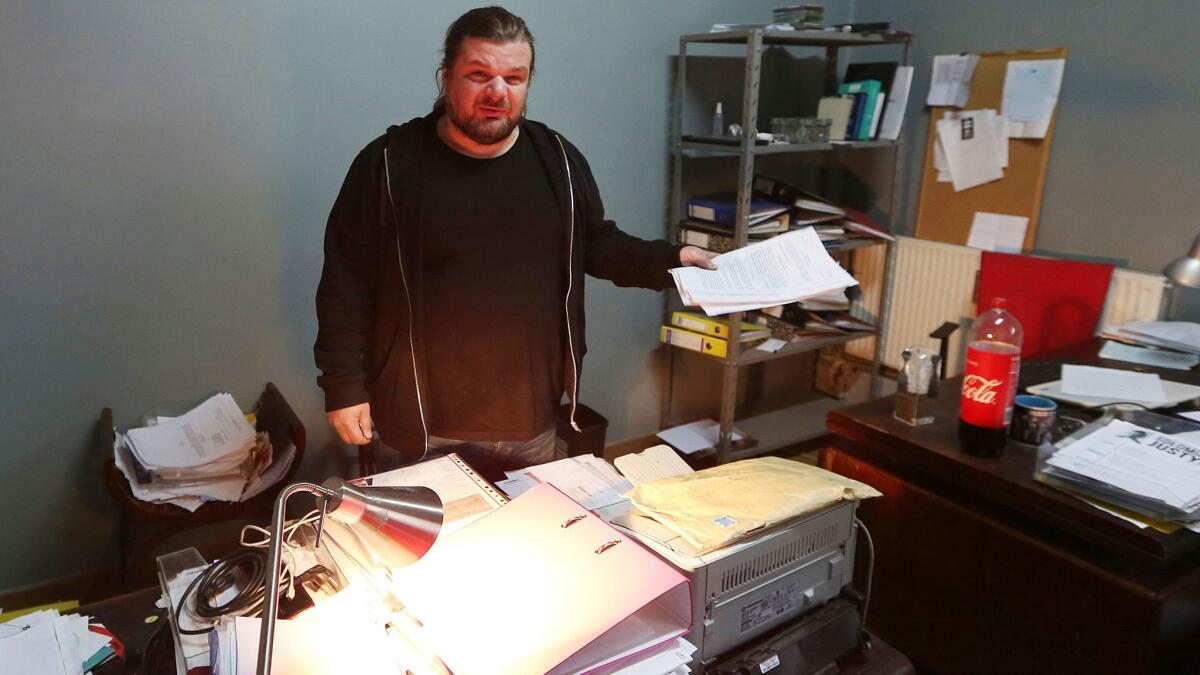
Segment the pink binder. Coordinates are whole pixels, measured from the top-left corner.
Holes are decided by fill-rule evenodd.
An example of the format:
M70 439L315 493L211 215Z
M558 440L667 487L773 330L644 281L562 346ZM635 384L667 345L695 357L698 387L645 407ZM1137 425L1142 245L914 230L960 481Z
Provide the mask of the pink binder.
M408 611L422 623L434 650L456 675L483 675L592 672L635 660L638 656L686 633L691 628L690 584L681 573L548 484L540 484L481 519L436 542L427 555L412 567L404 597Z

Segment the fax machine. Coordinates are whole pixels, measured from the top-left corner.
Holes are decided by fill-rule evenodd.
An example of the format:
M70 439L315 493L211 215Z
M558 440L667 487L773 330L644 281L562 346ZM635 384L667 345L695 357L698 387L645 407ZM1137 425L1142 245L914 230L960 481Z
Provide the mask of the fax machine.
M684 637L699 648L694 657L694 671L710 668L721 661L720 657L759 638L777 636L784 625L840 596L853 579L856 525L855 521L856 501L841 502L814 513L800 516L756 535L700 557L683 556L653 539L630 533L689 576L693 597L693 629ZM837 629L791 631L800 638L823 635L821 653L833 654L830 661L857 647L859 635L857 611L826 612Z

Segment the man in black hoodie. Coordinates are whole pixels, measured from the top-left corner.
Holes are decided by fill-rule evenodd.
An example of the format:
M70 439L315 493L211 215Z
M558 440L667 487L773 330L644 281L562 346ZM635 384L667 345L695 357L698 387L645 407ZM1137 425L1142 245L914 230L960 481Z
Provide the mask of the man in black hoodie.
M358 153L327 222L324 269L317 294L318 336L314 350L329 421L346 444L369 443L374 422L384 443L416 461L433 448L460 452L468 461L507 469L549 461L553 456L556 414L564 390L568 394L573 422L584 343L584 272L624 285L659 290L672 286L668 269L684 264L712 268L712 252L632 237L604 218L602 201L586 161L576 148L544 124L525 119L525 101L534 66L534 41L523 20L497 6L464 13L447 31L440 73L442 93L431 114L392 128Z

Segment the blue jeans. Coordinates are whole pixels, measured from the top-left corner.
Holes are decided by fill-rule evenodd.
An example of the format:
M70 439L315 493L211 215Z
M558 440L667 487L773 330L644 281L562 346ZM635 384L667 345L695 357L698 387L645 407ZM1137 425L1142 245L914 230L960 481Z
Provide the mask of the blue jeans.
M456 453L479 473L490 480L499 480L504 478L503 472L554 461L557 437L554 426L529 441L491 442L469 441L430 436L428 440L428 450L424 459ZM378 460L378 470L382 472L404 465L401 454L390 450L382 453Z
M504 471L518 469L553 461L557 437L555 428L551 427L529 441L496 442L465 441L432 436L428 439L429 455L443 455L455 452L474 468L485 474L502 475Z

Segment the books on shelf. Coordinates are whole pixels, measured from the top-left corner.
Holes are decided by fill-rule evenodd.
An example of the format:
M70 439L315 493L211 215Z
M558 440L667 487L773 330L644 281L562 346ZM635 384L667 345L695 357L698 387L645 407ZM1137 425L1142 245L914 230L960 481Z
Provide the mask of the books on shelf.
M736 196L731 194L723 194L704 197L694 197L687 202L687 213L690 218L723 226L731 229L736 226L737 210ZM765 200L751 200L747 224L752 226L787 216L789 206Z
M727 320L710 318L698 313L682 311L675 311L672 315L670 324L660 327L660 342L722 358L728 354L728 337L730 325ZM756 324L743 321L740 342L744 344L764 339L771 336L769 330Z
M831 120L830 131L830 141L842 141L847 139L846 133L853 108L854 100L853 96L830 96L821 98L818 104L817 117Z
M854 113L847 131L847 140L869 140L877 127L877 118L882 109L883 97L881 93L881 83L877 80L848 81L839 86L838 94L855 96L856 101Z
M698 313L682 311L674 311L670 322L672 326L715 337L727 338L731 324L725 319L714 319ZM740 341L745 342L767 337L769 336L769 331L755 324L743 320Z
M752 189L766 199L776 202L788 204L795 208L807 211L837 216L842 216L846 214L845 210L823 198L803 191L788 184L763 174L757 174L753 177Z
M767 200L794 205L796 210L793 219L793 230L800 223L807 223L811 224L824 223L832 227L841 227L854 235L874 237L894 242L894 237L876 221L865 213L848 207L837 205L822 197L801 190L769 176L758 174L753 177L752 189Z
M669 344L723 359L728 353L728 340L726 339L682 329L671 325L663 325L660 329L660 341L665 344ZM741 342L745 343L767 338L771 334L758 326L751 325L759 336L746 339L744 333Z
M874 331L874 326L851 315L848 310L849 300L845 301L845 309L837 309L836 305L842 304L830 296L828 301L813 302L807 308L804 301L771 307L762 308L753 319L755 323L770 330L776 338L793 340L809 337L824 337Z

